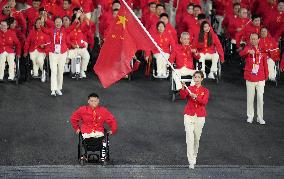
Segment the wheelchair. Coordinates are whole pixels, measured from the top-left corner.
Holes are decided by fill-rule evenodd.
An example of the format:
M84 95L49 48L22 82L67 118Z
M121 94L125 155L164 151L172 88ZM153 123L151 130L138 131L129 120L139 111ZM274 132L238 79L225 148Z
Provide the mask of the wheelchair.
M109 152L109 134L106 129L105 131L104 129L104 136L99 138L89 138L83 139L82 133L80 131L79 135L78 152L78 160L81 166L82 164L82 166L86 163L84 162L93 163L100 163L103 165L107 165L110 159ZM83 155L86 157L86 161L80 157ZM82 148L84 149L84 154L81 153L83 153Z
M221 83L220 82L222 73L220 72L222 71L221 68L222 68L220 60L218 60L217 67L217 71L218 72L214 73L214 77L216 81L217 84ZM212 61L207 59L205 59L205 72L206 76L210 73L211 65L212 65ZM202 68L202 63L197 60L196 63L196 70L201 70Z
M49 82L50 74L50 70L49 59L48 54L45 58L43 68L43 72L42 71L40 72L38 77L35 78L33 75L34 74L33 71L33 66L32 59L31 61L29 54L26 60L27 60L27 69L26 73L27 78L25 78L29 81L35 79L41 79L42 73L46 73L44 74L46 75L45 79L45 82Z
M166 76L165 77L161 77L157 75L157 62L153 55L151 55L149 59L149 60L148 64L150 68L149 67L150 71L150 75L149 76L150 80L159 79L169 79L170 75L170 67L168 64L167 67Z
M170 73L172 74L170 80L171 84L170 91L170 98L172 102L175 102L176 99L179 94L179 92L176 88L176 84L173 78L173 73L175 72ZM192 76L190 75L186 75L188 76L181 76L181 81L187 83L185 84L189 85L192 79ZM176 65L174 63L173 67L174 65L174 69Z
M13 80L7 80L10 81L15 82L17 86L19 85L20 75L20 64L19 60L20 61L18 57L15 57L14 62L15 64L14 68L15 76ZM7 60L5 64L4 77L7 76L8 76L8 63Z

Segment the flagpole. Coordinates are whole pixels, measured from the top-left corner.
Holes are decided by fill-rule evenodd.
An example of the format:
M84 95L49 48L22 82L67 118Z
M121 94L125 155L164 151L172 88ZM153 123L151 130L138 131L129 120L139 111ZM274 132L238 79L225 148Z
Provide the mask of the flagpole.
M163 51L147 30L143 25L141 22L132 10L125 1L126 0L122 0L122 1L130 12L134 17L137 22L138 22L141 27L151 40L155 46L161 54L164 59L171 68L173 71L177 76L180 82L182 81L181 78L181 77L176 71L173 66L165 56ZM191 92L187 86L185 84L185 87L189 93L190 95L191 93Z

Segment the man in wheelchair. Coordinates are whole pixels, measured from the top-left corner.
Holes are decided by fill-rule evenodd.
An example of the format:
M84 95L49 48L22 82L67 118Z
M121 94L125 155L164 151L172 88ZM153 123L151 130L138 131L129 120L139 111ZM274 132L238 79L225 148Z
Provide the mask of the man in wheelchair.
M172 63L176 62L176 67L175 72L173 72L172 77L176 85L176 89L177 91L181 89L182 87L182 85L180 81L179 76L188 76L188 75L192 76L195 72L194 67L193 58L199 59L200 57L196 50L190 45L190 36L188 32L183 32L181 35L180 40L181 44L176 47L170 57L169 61ZM191 83L194 83L193 79L192 81L191 79Z
M82 135L83 141L83 145L80 146L80 160L88 161L88 157L87 152L88 150L84 142L92 140L97 141L98 141L102 144L99 145L103 145L102 142L104 138L104 123L106 122L110 128L110 130L108 134L110 135L114 134L117 130L117 123L115 118L106 108L99 105L99 97L97 94L93 93L88 96L88 105L79 107L72 115L71 118L71 122L72 126L76 133L77 134L81 133Z
M8 72L9 74L8 81L10 81L14 80L15 76L15 57L16 55L19 60L21 49L20 43L15 33L9 29L8 30L8 25L7 21L3 20L2 19L0 26L0 73L0 81L3 81L6 63L6 61L7 61L9 68Z

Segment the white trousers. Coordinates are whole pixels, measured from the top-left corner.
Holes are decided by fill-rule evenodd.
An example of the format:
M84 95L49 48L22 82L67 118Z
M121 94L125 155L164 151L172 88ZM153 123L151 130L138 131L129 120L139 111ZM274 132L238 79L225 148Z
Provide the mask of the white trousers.
M36 51L30 52L30 58L33 63L33 74L34 76L38 76L38 72L39 68L43 73L43 71L44 62L46 55L45 53L38 52L38 50L34 50Z
M62 54L49 53L50 68L51 72L51 90L61 90L63 85L63 78L64 68L66 61L67 56L67 52L66 52Z
M104 135L104 133L102 132L94 131L96 132L87 133L83 133L82 135L84 139L89 138L97 138L105 136Z
M189 69L184 66L185 67L183 67L179 69L175 69L176 73L174 72L172 73L174 82L175 82L176 86L176 90L180 90L182 87L181 80L180 82L179 76L189 76L187 75L193 76L193 74L194 74L196 70L190 69ZM191 84L194 82L192 77Z
M191 164L196 164L196 162L199 146L199 142L202 132L203 127L205 123L205 117L201 117L186 115L184 115L184 123L186 135L187 153L188 162Z
M15 55L14 53L10 53L4 52L0 54L0 79L2 80L4 77L5 66L5 62L7 61L9 66L8 73L9 71L9 77L7 78L12 79L14 79L15 75L15 63L14 58L15 60Z
M78 54L79 55L82 57L81 65L81 69L82 71L86 71L87 69L88 64L90 59L90 55L87 49L88 48L75 48L77 49L72 49L68 51L68 58L72 60L74 60Z
M205 53L200 53L200 58L199 60L202 64L202 69L200 70L205 71L205 60L211 60L212 62L212 63L211 67L210 72L216 73L218 69L217 65L218 65L219 58L219 54L217 52L212 54L207 53L203 54Z
M254 105L255 91L257 91L257 117L263 119L263 103L264 105L263 97L265 84L265 80L257 82L251 82L247 80L246 79L247 95L247 117L252 118L254 117Z
M275 63L270 57L267 62L268 64L269 78L270 79L275 79L276 77L276 72L277 74L275 67Z
M166 76L167 74L166 75L167 71L167 60L169 59L170 55L168 53L164 53L164 57L161 53L156 53L158 54L154 54L155 59L156 57L157 69L157 75L160 76Z

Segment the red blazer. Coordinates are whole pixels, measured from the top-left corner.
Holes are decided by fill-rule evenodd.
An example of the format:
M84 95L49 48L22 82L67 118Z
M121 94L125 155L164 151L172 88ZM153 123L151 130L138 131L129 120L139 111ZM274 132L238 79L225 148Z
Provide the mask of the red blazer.
M34 26L36 19L39 18L39 11L36 9L32 7L29 8L23 11L24 18L27 19L28 29L28 30L32 30Z
M26 40L24 47L24 53L33 52L35 50L37 50L42 53L48 53L49 51L50 44L47 43L51 43L50 38L50 37L43 32L42 33L41 29L37 30L33 29L29 34ZM44 44L46 44L44 49L39 46Z
M115 117L104 107L100 106L94 109L89 106L82 106L79 108L72 114L71 119L71 123L74 130L76 131L80 129L82 133L89 133L98 131L99 132L104 132L104 123L106 122L109 126L110 127L113 134L117 131L117 123ZM81 126L80 124L81 121Z
M87 42L86 36L90 28L89 27L86 23L87 22L83 22L79 27L77 27L72 31L68 34L70 41L69 40L70 46L71 49L72 47L72 43L73 45L77 45L81 48L83 48L87 47L84 42Z
M260 32L261 26L254 26L251 21L248 25L244 26L244 27L240 32L236 34L236 39L238 47L239 47L239 43L242 41L246 42L247 45L249 43L250 35L253 33L257 33L259 36Z
M71 31L75 29L78 24L79 23L74 22L70 27L66 28L63 27L63 25L60 29L56 29L55 26L52 21L48 20L47 22L46 20L46 25L53 28L49 28L41 27L41 30L49 36L51 42L50 47L50 52L52 52L52 54L55 50L54 37L54 31L56 34L55 42L56 44L58 43L59 45L60 38L60 34L62 34L61 49L61 54L65 53L68 49L68 44L69 44L67 36Z
M260 50L265 53L266 53L267 57L272 59L274 61L279 61L280 59L280 49L278 48L278 44L276 42L274 38L273 38L269 35L265 38L260 38L259 42L259 46L263 49Z
M170 54L173 49L174 49L176 44L174 40L171 35L170 33L169 35L169 33L165 31L161 34L156 30L154 31L153 31L151 35L152 35L153 38L161 48L163 51L164 52ZM153 48L155 49L152 49L153 54L160 53L157 48ZM146 56L149 56L149 52L146 52Z
M195 39L194 37L194 45L197 49L199 53L207 53L212 54L216 52L218 53L220 57L220 61L223 62L224 62L224 53L223 48L221 44L217 35L211 29L210 31L212 35L213 44L210 46L207 45L208 37L208 33L205 33L204 36L204 42L198 42L198 37L197 35Z
M206 106L208 102L209 94L209 90L202 86L198 88L196 87L198 86L190 86L188 87L191 92L197 95L197 97L198 98L194 99L191 97L186 89L182 90L181 88L180 93L181 99L189 98L188 99L188 101L186 105L183 113L192 116L197 115L197 117L204 117L207 115L206 110Z
M6 30L8 31L4 32L1 30L0 31L0 53L6 52L9 53L16 53L17 56L20 56L21 52L21 45L17 37L15 32L11 30ZM16 51L15 52L14 47L16 47Z
M187 14L187 8L188 4L192 3L198 5L202 4L200 2L200 0L179 0L179 4L177 4L177 0L174 0L173 5L173 7L176 7L174 8L178 7L177 11L176 12L176 22L177 26L179 26L182 20L184 15Z
M240 56L245 58L244 78L244 79L249 81L252 82L256 82L260 81L265 80L268 78L268 71L267 58L266 54L261 51L261 47L256 48L249 45L248 45L241 51L240 52ZM252 73L253 65L253 64L257 64L259 65L259 69L257 74L256 75ZM253 58L253 55L248 54L248 50L253 50L256 52L254 56L256 58Z
M192 49L191 45L177 45L170 57L169 61L172 63L175 61L176 61L177 68L179 69L185 66L186 68L190 69L194 69L193 58L199 59L200 57L199 55L197 56L191 52L191 48Z

